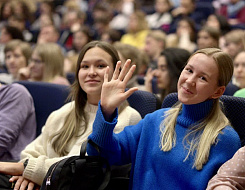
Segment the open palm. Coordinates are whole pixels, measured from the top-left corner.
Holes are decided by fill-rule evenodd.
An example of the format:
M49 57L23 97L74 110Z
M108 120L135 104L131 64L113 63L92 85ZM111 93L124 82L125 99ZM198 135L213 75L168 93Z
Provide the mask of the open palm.
M127 91L125 93L126 86L128 82L132 76L134 71L135 71L136 66L134 65L130 67L131 60L128 59L124 65L121 71L120 70L121 64L120 60L117 64L111 80L109 81L108 77L109 72L109 68L107 68L104 77L104 82L102 87L101 98L101 104L102 110L105 115L105 116L109 118L110 116L120 104L124 101L134 92L138 90L138 88L136 87L131 88Z

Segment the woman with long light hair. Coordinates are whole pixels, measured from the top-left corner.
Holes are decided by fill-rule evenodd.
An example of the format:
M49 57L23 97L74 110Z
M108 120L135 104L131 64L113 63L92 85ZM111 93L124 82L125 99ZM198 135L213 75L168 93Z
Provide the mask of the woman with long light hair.
M178 99L180 103L171 108L167 108L161 109L149 114L136 125L126 127L122 132L117 135L113 134L113 129L116 124L117 108L121 102L131 95L137 88L132 88L125 92L124 89L134 70L135 66L130 67L130 62L127 61L119 74L119 63L113 75L112 80L108 81L108 69L107 71L102 89L101 100L93 127L93 131L89 138L99 146L102 154L109 160L111 164L121 164L132 163L130 189L189 189L205 189L209 180L223 163L230 159L233 155L241 146L239 137L220 108L219 98L223 93L233 74L233 63L230 57L219 49L213 48L208 48L197 51L193 54L188 61L179 78L178 85ZM90 145L87 150L89 155L93 155L93 149Z
M28 67L22 68L19 72L19 80L40 81L44 82L48 82L57 84L70 85L68 81L64 76L63 67L64 69L64 57L60 47L57 44L53 43L46 43L42 44L37 44L33 51Z
M14 189L24 188L28 186L28 189L32 189L36 185L41 185L44 178L50 166L56 162L70 156L79 155L82 143L87 140L87 138L92 131L92 127L98 107L98 103L101 97L101 89L103 84L105 71L109 71L109 78L111 79L114 70L119 59L116 49L110 44L105 42L94 41L85 45L81 51L77 62L76 75L75 81L72 85L71 97L72 101L68 103L58 110L51 113L40 135L21 152L21 161L18 163L12 163L0 162L0 173L11 175L15 175L9 180L12 182L17 181ZM119 121L114 131L116 133L122 131L124 127L128 125L137 124L141 117L139 113L128 105L127 101L124 100L119 110Z

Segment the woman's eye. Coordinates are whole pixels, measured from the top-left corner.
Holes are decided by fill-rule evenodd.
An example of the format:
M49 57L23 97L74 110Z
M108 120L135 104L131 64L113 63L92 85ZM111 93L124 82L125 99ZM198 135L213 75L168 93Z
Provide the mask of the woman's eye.
M192 70L188 68L186 68L186 71L192 73Z
M86 65L81 65L80 68L81 68L85 69L89 67Z
M22 55L17 54L14 55L15 58L18 58Z
M201 76L201 78L200 76L201 80L207 81L205 77Z
M102 64L98 65L98 68L105 68L107 66L105 65Z

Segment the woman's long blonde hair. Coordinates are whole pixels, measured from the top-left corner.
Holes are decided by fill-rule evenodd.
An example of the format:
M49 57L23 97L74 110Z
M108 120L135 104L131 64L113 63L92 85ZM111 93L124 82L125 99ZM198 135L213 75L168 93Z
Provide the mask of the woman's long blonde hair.
M91 48L98 47L102 49L106 52L111 56L113 65L113 69L115 69L116 64L119 59L118 54L116 50L113 46L106 42L98 41L92 41L84 46L79 55L77 62L76 72L76 76L75 81L71 87L72 89L71 93L69 98L75 102L75 106L67 116L65 120L64 126L60 130L50 137L50 141L52 142L52 146L55 151L61 156L67 155L67 148L69 144L74 137L78 137L82 135L87 129L87 119L85 116L85 110L84 110L87 100L87 95L85 91L81 88L79 83L78 74L80 69L80 65L86 52ZM124 103L119 110L120 113L128 104ZM85 125L81 126L82 122ZM81 128L83 129L81 132Z
M191 125L188 133L183 140L183 145L185 140L188 144L188 153L183 161L186 161L189 156L195 154L195 159L193 165L197 170L201 170L204 164L208 161L210 150L212 145L216 143L217 137L226 126L230 125L229 121L224 114L221 109L220 105L219 98L216 99L213 99L213 106L210 112L207 117L192 126ZM177 118L182 108L182 104L181 103L174 105L172 109L168 110L164 119L160 126L161 136L161 150L166 151L170 151L176 144L176 136L175 127ZM231 79L233 72L233 64L232 60L229 55L223 52L219 49L213 48L207 48L199 50L193 54L190 58L197 53L201 53L213 58L218 67L219 73L218 82L218 86L226 86Z
M44 69L42 82L49 82L53 81L56 76L64 76L63 67L64 69L64 57L61 49L59 45L55 43L45 43L43 44L39 44L34 48L33 52L36 52L41 59L45 66Z

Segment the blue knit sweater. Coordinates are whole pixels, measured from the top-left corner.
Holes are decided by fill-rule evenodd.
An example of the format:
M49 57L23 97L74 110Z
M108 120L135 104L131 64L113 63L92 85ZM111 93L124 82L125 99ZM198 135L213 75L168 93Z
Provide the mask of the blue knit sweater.
M191 166L193 166L194 156L190 156L184 163L184 160L187 154L187 151L183 145L183 139L187 132L189 126L203 118L208 114L212 106L212 99L195 105L183 105L183 108L177 119L176 130L177 139L176 140L176 146L170 151L166 152L160 151L160 132L159 127L164 117L164 112L169 109L161 109L149 114L136 125L126 127L120 134L113 134L113 130L117 122L117 111L115 111L113 121L109 122L105 121L99 104L99 107L93 128L93 133L88 137L93 141L100 146L103 155L109 160L111 164L121 164L132 163L131 178L130 189L147 190L161 190L159 189L170 190L187 189L189 190L196 189L200 190L205 189L209 180L217 171L222 164L232 157L235 152L240 148L240 140L238 135L232 127L228 126L223 129L223 133L218 136L218 143L212 146L211 149L208 162L204 165L202 170L197 170ZM87 150L89 154L93 154L93 149L89 146Z

